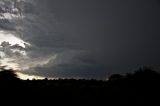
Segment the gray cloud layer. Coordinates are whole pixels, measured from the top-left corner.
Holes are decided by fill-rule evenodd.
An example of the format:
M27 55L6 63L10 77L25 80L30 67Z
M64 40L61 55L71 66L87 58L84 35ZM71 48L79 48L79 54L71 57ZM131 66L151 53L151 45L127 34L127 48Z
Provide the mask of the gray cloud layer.
M18 19L11 22L7 20L3 20L3 23L0 24L0 29L11 30L15 30L18 34L23 35L22 38L32 44L32 48L29 48L28 52L28 56L35 59L35 63L42 60L45 61L50 60L44 65L39 65L31 68L24 73L34 74L52 77L76 77L93 78L104 79L109 75L113 73L123 73L137 68L141 66L151 66L159 68L160 60L160 56L159 55L160 51L158 46L160 38L159 36L160 32L158 28L160 15L159 14L160 7L156 0L129 0L106 0L77 0L79 1L71 0L24 0L20 2L17 0L20 13L26 17L23 19ZM0 11L3 12L3 8L0 8ZM29 63L30 58L27 62Z

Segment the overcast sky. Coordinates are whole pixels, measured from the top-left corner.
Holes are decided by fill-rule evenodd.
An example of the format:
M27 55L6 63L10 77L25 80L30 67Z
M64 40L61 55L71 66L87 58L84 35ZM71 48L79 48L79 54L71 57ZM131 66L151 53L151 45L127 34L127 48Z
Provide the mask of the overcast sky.
M23 69L23 73L34 74L47 77L63 77L86 78L104 79L114 73L121 73L132 72L142 66L150 66L159 69L160 67L160 32L159 28L160 22L160 0L0 0L0 28L2 35L6 32L7 34L11 34L26 42L26 48L20 49L17 46L16 50L23 51L27 54L16 55L12 52L7 58L14 58L14 61ZM13 48L14 45L10 45L9 49Z

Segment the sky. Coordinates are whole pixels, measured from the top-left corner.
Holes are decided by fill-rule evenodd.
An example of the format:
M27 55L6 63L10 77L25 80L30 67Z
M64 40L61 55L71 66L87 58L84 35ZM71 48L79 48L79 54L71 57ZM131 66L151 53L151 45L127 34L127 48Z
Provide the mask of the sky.
M160 43L160 32L159 28L160 22L160 0L0 0L0 65L15 69L24 74L33 75L44 77L67 78L105 79L112 74L117 73L123 74L125 73L132 72L137 69L144 66L152 67L158 70L160 69L160 51L159 47Z

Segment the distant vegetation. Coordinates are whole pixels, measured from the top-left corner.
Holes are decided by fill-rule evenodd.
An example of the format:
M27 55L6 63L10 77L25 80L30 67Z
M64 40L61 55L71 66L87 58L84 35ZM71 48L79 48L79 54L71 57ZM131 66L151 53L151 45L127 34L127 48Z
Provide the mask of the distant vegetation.
M117 105L115 104L122 105L120 104L131 106L129 105L150 104L159 103L160 89L160 75L159 73L148 68L144 68L136 71L132 74L128 73L129 74L123 75L117 74L111 75L107 81L96 80L92 80L78 79L80 80L72 79L47 80L47 78L43 80L22 80L18 79L15 73L11 70L4 70L0 72L0 86L1 84L0 90L6 93L1 93L1 96L7 95L11 95L8 97L13 97L16 95L20 96L18 97L24 97L22 96L39 99L39 103L40 102L46 101L43 99L47 99L47 100L51 99L53 100L49 102L68 103L72 104L93 105L105 105L110 104ZM57 102L60 101L62 102Z

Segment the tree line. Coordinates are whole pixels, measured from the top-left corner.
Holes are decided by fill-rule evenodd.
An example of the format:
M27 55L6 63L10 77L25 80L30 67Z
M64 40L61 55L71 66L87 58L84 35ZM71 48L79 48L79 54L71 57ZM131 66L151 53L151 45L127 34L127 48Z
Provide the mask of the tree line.
M48 99L52 99L55 103L58 101L63 101L68 102L72 104L85 104L90 105L97 104L95 105L106 104L119 104L117 105L124 104L131 105L147 104L151 104L156 103L160 104L158 96L160 95L160 74L156 71L153 70L149 68L143 68L138 70L133 73L128 73L124 75L118 74L114 74L109 77L107 81L99 80L93 80L95 79L90 80L80 79L66 79L52 80L48 80L47 78L43 80L23 80L19 79L15 73L11 70L7 70L3 69L0 73L0 90L5 92L5 95L8 94L12 97L14 95L19 95L19 97L26 96L31 96L31 98L37 98L41 100L42 98L40 97L44 97ZM0 94L3 95L3 93Z

